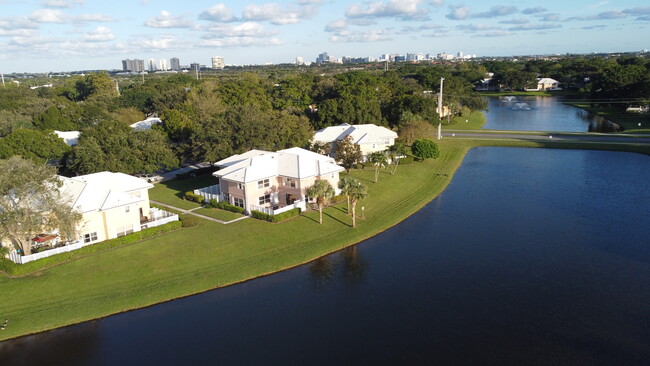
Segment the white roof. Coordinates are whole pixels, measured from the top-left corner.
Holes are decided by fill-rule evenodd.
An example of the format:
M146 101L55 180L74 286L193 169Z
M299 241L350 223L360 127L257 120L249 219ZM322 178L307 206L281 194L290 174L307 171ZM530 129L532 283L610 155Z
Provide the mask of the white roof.
M70 146L74 146L77 145L79 136L80 135L80 131L59 131L55 130L54 132L59 138L63 139L66 144Z
M153 188L153 185L142 180L122 173L101 172L92 174L70 178L60 176L59 178L63 184L61 191L64 196L68 196L74 209L79 209L82 213L96 211L101 211L116 207L127 205L143 201L145 199L128 193L137 190Z
M144 120L136 122L130 125L133 129L138 130L150 130L153 124L162 123L161 119L156 117L151 117Z
M320 176L345 170L336 164L333 158L325 156L303 149L294 147L276 152L264 152L262 155L260 150L255 150L249 151L251 156L247 158L241 158L243 154L228 158L233 160L232 164L226 166L222 169L213 173L214 176L236 182L246 183L268 178L280 176L302 179L315 176Z
M556 80L551 78L538 78L538 84L551 84L558 83L560 82Z
M341 140L350 134L355 144L361 144L384 143L386 139L394 139L398 137L397 133L387 128L371 124L353 125L345 124L345 123L338 126L333 126L327 127L318 131L314 134L313 141L323 143L329 143L335 141Z
M226 167L238 163L242 161L253 157L271 153L272 152L261 150L254 149L247 152L240 154L233 155L227 158L223 159L213 164L219 167Z

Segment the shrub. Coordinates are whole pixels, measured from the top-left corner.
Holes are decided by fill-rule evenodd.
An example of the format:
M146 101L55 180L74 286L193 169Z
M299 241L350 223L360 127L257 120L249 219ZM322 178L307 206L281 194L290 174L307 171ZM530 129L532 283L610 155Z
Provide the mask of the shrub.
M423 160L428 158L432 158L436 159L439 157L440 153L438 145L431 139L418 139L413 142L412 148L412 152L414 156L419 158Z
M292 217L299 215L301 211L300 208L294 208L294 209L275 215L270 215L259 211L253 210L251 213L252 217L262 220L275 223L284 221Z
M184 196L184 199L187 200L199 203L202 203L204 200L202 196L197 194L195 194L191 191L187 191Z
M240 207L229 204L225 202L218 202L214 199L211 199L206 206L206 207L211 208L216 208L225 210L236 213L242 214L244 211L244 209Z

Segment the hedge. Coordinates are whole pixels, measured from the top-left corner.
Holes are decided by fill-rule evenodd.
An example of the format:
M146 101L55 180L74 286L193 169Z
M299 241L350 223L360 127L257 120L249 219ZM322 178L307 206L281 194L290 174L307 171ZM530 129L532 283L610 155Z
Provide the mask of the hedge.
M270 215L260 211L252 210L251 213L252 217L262 220L275 223L284 221L292 217L299 215L301 211L300 208L294 208L294 209L275 215Z
M6 273L13 276L21 276L29 274L45 268L82 257L127 245L140 241L161 235L161 234L181 228L182 223L179 221L175 221L157 227L149 228L120 237L95 244L86 246L70 252L62 253L23 264L17 264L9 260L0 260L0 269Z
M211 199L206 206L207 207L212 208L216 208L221 209L240 214L243 214L244 210L243 208L229 204L225 202L218 202L214 199Z
M200 195L196 194L191 191L187 191L184 195L184 199L187 200L199 203L201 204L204 200L204 198Z

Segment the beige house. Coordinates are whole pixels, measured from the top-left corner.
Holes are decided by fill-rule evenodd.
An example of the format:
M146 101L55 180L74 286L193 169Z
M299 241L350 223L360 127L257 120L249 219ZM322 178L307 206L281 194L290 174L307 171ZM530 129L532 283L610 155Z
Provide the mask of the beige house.
M178 216L164 211L150 208L148 190L154 186L142 179L121 173L102 172L69 178L60 176L62 196L68 199L73 209L79 211L82 215L82 220L78 226L78 236L76 241L55 249L56 253L44 252L22 257L14 253L10 258L18 263L24 263L47 256L76 249L80 247L115 238L141 230L148 227L158 226L168 222L178 220ZM33 240L35 246L42 245L41 240L46 240L53 244L60 240L55 233L40 235Z
M358 145L364 158L370 153L378 151L384 151L394 144L395 140L399 135L390 129L372 124L354 125L344 124L337 126L330 126L315 132L312 142L317 143L327 144L326 153L331 156L335 156L336 142L343 140L346 136L351 136L354 143Z
M216 163L221 169L212 174L219 179L219 196L220 200L242 208L248 213L254 210L275 214L280 210L296 207L305 208L306 196L306 190L318 179L328 180L338 193L339 172L345 169L336 164L333 158L325 156L300 148L292 148L275 152L270 152L259 150L252 150L246 153L232 156Z
M534 88L524 89L527 91L534 91L555 90L562 90L559 86L559 81L556 80L551 78L537 78L537 84L536 88Z

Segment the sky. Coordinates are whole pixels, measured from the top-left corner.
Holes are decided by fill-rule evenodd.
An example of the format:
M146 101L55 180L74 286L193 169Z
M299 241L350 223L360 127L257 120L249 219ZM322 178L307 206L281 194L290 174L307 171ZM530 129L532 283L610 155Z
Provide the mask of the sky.
M221 55L229 65L256 65L270 63L293 63L296 57L313 62L319 53L326 52L331 56L374 57L389 53L463 53L485 56L639 51L650 47L650 4L637 0L590 1L582 0L464 0L378 0L362 1L321 0L235 1L173 0L40 0L0 0L0 72L52 72L97 69L122 69L121 59L166 59L178 57L182 66L195 62L209 66L211 57Z

